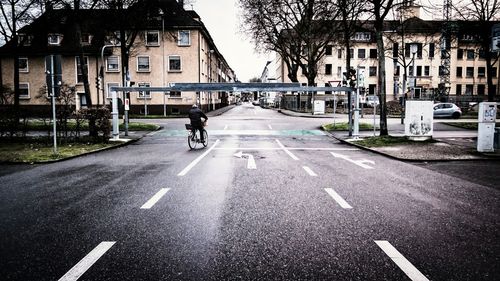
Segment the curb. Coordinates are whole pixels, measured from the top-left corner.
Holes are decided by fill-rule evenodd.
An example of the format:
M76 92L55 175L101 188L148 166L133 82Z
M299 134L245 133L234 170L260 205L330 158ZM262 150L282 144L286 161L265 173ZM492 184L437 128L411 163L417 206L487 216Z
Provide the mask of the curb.
M310 118L315 118L322 119L320 118L328 119L335 118L332 116L326 116L310 115L306 115L292 114L285 112L284 112L280 109L271 109L276 111L281 114L293 117Z
M420 163L425 162L444 162L467 161L500 161L500 157L493 157L483 154L479 154L484 158L468 159L410 159L397 157L392 155L388 154L363 146L347 141L334 135L333 133L326 131L322 128L321 128L325 133L344 144L350 145L363 150L372 152L379 155L392 159L404 162Z

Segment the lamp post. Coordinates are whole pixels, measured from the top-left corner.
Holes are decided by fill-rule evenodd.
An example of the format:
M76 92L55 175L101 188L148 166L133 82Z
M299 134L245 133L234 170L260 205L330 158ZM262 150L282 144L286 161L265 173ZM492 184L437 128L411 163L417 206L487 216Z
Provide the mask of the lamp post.
M418 45L414 43L412 44L410 44L410 51L412 54L412 70L411 77L412 75L411 90L411 97L413 100L415 93L416 78L415 61L415 56L418 50Z
M212 83L212 55L214 52L214 50L212 49L210 49L209 54L209 70L208 77L209 83ZM213 92L209 91L209 101L208 108L210 111L210 107L213 102L212 97L212 93Z

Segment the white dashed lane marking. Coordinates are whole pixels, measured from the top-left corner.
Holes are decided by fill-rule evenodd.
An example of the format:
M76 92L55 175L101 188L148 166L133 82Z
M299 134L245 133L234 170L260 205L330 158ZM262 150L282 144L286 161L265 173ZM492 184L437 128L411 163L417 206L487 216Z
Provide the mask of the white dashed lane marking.
M63 276L58 281L74 281L78 279L100 258L117 242L114 241L106 241L102 242L81 260Z
M142 206L141 205L141 209L149 209L157 203L170 189L168 188L163 188L158 192L149 200Z
M336 191L331 188L325 188L325 190L340 206L345 209L350 209L353 207L345 201Z
M309 167L305 166L303 166L303 169L311 176L315 177L318 175L312 171Z
M412 264L395 248L387 241L380 240L376 240L375 243L383 250L410 279L414 281L429 281L429 279L424 275Z

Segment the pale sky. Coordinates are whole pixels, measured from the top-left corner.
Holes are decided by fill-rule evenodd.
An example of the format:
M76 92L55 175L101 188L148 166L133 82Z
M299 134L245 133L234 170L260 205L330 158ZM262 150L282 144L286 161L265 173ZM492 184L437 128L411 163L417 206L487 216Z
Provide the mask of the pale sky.
M237 0L196 0L192 5L194 10L200 15L202 21L205 25L212 37L218 49L230 66L235 72L237 77L241 82L245 82L254 77L260 77L265 65L268 60L273 60L272 55L255 53L253 43L239 32L240 21L238 15ZM184 9L191 10L191 5L187 4ZM270 71L275 70L271 64Z

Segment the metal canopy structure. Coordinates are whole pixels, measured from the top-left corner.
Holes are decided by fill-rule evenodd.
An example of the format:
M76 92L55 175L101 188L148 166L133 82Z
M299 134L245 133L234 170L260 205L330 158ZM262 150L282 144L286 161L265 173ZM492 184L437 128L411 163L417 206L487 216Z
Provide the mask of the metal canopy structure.
M110 91L125 92L141 92L145 91L150 92L157 92L161 93L173 91L189 91L193 92L210 91L246 92L260 91L263 92L316 92L321 91L344 92L350 92L356 89L349 87L319 87L301 86L300 83L170 83L169 87L110 87Z

